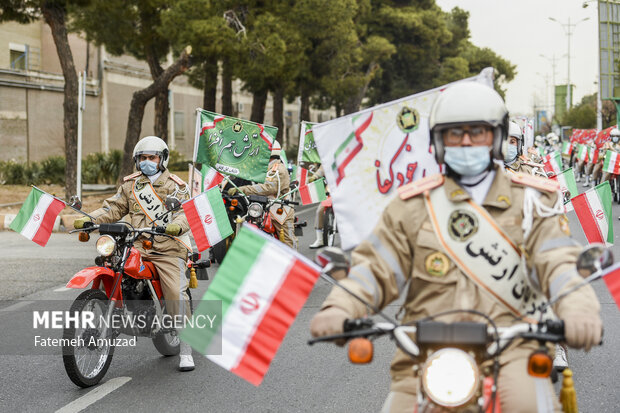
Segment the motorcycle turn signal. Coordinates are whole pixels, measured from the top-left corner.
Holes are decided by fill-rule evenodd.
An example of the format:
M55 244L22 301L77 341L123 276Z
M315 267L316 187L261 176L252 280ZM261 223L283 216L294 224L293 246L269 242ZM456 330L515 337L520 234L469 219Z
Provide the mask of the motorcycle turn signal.
M352 363L357 364L367 364L373 361L374 350L373 343L369 339L361 337L353 339L349 342L348 353L349 359Z
M152 249L153 245L153 244L152 240L143 240L142 242L142 246L145 250L149 250Z
M78 237L79 241L82 242L88 242L90 238L90 237L89 233L85 232L79 232Z
M552 371L553 365L553 361L550 356L546 350L537 350L530 355L528 362L528 374L533 377L540 378L546 378L550 377Z

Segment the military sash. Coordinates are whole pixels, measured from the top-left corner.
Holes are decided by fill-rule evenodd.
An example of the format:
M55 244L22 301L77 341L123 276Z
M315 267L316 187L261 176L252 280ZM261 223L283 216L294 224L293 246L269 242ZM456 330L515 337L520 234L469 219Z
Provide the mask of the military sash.
M135 200L148 219L155 222L157 225L164 226L168 225L171 221L171 214L164 215L167 211L165 204L155 191L150 181L146 182L138 179L134 183L132 187L132 194ZM191 242L189 235L187 232L179 237L174 237L174 239L183 245L188 251L192 251Z
M448 199L442 187L425 194L425 201L431 222L439 241L447 253L465 275L496 301L500 303L514 315L530 322L537 322L541 315L541 310L547 301L543 293L527 277L521 251L509 238L490 215L481 207L471 200L460 202L453 202ZM548 308L544 314L551 317L551 312Z

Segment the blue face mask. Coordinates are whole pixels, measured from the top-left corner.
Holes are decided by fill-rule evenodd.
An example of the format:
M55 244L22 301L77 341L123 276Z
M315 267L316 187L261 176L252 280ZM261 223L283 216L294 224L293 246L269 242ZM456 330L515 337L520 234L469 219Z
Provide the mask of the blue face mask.
M154 162L148 160L144 160L139 163L140 170L146 175L149 176L155 175L158 171L158 164Z
M615 136L613 138L612 136L612 140L615 144L616 143L619 141L619 137Z
M516 160L518 153L518 149L516 145L507 145L507 149L506 153L504 157L504 162L507 164L511 164Z
M461 175L466 176L473 176L482 173L489 165L491 161L490 154L490 148L486 146L469 146L467 147L445 147L444 161L452 170Z

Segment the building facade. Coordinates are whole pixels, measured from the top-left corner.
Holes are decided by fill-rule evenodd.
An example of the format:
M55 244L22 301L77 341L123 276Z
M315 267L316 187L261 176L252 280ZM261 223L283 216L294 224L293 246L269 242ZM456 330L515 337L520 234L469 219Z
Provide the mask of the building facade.
M64 79L49 26L42 21L24 25L11 22L0 24L0 161L14 160L18 162L39 161L53 155L64 155L63 102ZM85 109L83 113L83 156L95 152L107 152L114 149L123 149L132 94L152 83L147 64L130 56L113 56L107 53L104 47L95 47L75 33L68 35L76 70L87 72ZM169 86L170 115L168 145L190 160L194 144L196 108L202 107L203 91L190 86L185 76L179 76ZM300 102L284 103L285 141L294 146L298 142ZM242 90L242 81L236 80L233 84L233 103L237 118L250 119L252 96ZM142 136L153 135L154 98L147 105L142 124ZM324 121L334 117L333 111L312 111L312 121ZM272 100L268 99L264 123L272 124ZM217 111L221 108L221 82L218 82Z

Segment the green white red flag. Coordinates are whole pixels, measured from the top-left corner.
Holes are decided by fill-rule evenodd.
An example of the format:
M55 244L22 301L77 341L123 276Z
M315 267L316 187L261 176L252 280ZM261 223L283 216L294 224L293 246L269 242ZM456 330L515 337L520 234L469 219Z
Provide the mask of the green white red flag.
M9 227L23 236L44 247L47 243L51 235L56 218L66 205L66 203L43 191L34 186L15 218L11 223Z
M306 205L315 203L323 201L327 198L323 179L318 179L308 184L299 187L299 192L302 203L302 205Z
M606 269L606 273L603 277L603 279L618 308L620 309L620 263L615 263L611 268Z
M589 160L588 155L588 146L584 144L579 144L578 148L577 157L579 160L586 161L586 162Z
M231 235L233 231L223 202L219 188L212 188L200 194L189 200L182 203L182 205L198 250L203 251L216 244Z
M564 204L567 211L573 210L570 200L579 194L575 178L573 169L569 168L561 173L554 176L549 179L557 180L560 185L560 190L564 197Z
M272 360L292 323L306 301L320 273L320 268L305 257L280 242L258 230L244 225L236 237L214 279L204 296L203 301L195 311L194 317L200 316L204 312L202 304L206 304L210 300L220 300L222 304L222 317L214 321L213 328L186 327L181 334L181 339L215 363L257 386L262 382Z
M614 240L613 231L612 202L611 188L608 181L605 182L572 199L571 201L580 223L587 239L589 243L604 243L607 245L612 245Z
M620 155L618 152L607 150L604 162L603 171L616 175L620 174Z
M192 195L201 193L218 185L224 180L224 176L213 168L207 165L202 165L202 169L194 168L190 163L189 168L189 179L193 181L192 190Z
M563 168L562 159L560 152L555 151L545 157L543 163L545 172L549 174L551 173L554 175L560 174Z
M562 155L570 155L573 149L573 144L569 141L564 141L562 145Z

